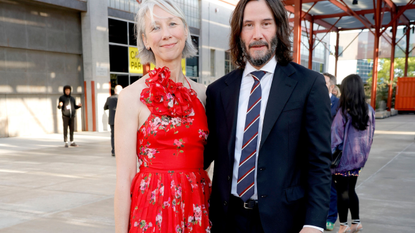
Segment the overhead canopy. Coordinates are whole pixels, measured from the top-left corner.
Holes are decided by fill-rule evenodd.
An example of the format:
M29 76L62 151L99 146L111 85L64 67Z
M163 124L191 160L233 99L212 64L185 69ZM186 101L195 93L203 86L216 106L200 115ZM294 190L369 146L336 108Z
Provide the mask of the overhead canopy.
M293 60L300 64L301 62L300 47L301 35L302 31L306 31L308 35L309 47L309 59L308 66L311 70L312 62L312 54L314 47L315 35L319 33L337 32L335 55L335 75L337 75L337 64L339 53L339 31L362 29L369 29L374 36L373 75L372 80L376 80L378 73L379 42L381 37L387 38L387 40L391 45L391 61L388 100L388 109L391 110L392 91L392 87L394 72L394 61L396 41L396 34L397 26L402 25L406 25L405 31L406 36L405 67L405 76L407 76L409 48L409 32L411 28L411 24L415 24L415 0L282 0L288 12L293 13L290 17L290 22L294 24L293 31ZM371 104L374 109L376 106L376 98L377 82L373 81L371 91ZM309 21L311 25L318 24L326 29L320 31L319 26L316 31L312 25L308 29L306 24L302 23L303 19ZM390 27L392 27L392 36L388 36L384 32ZM415 27L412 27L413 32Z
M375 28L375 11L378 0L302 0L302 14L304 18L309 21L313 20L315 23L320 25L331 31L360 29L371 28ZM392 26L392 22L394 18L398 19L398 25L404 25L415 24L415 0L380 0L382 5L381 9L382 15L380 27L387 27ZM295 13L294 7L296 0L286 0L282 2L286 5L286 9L291 13ZM357 2L357 4L353 4L353 1Z

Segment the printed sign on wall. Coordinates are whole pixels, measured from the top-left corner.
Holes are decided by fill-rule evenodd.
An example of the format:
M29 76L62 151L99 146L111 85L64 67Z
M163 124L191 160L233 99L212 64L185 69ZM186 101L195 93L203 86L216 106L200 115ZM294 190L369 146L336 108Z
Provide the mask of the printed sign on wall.
M138 50L137 48L133 47L129 47L129 72L132 73L137 73L142 74L143 72L143 67L141 63L140 64L140 59L137 58Z
M136 73L143 74L143 66L140 62L140 59L137 58L138 50L137 48L133 47L129 47L129 57L130 55L129 62L130 60L129 68L129 72L132 73ZM186 59L182 59L181 62L182 71L185 76L186 74ZM156 67L155 66L152 62L150 65L150 70L152 70Z

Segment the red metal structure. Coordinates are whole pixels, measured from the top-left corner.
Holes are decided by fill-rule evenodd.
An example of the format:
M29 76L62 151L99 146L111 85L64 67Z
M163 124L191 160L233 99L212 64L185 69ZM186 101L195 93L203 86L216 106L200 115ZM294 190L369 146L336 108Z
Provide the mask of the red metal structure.
M336 32L337 34L335 49L335 76L337 76L337 63L339 55L339 31L363 29L367 29L374 35L375 39L373 59L373 73L371 93L371 105L375 108L376 99L377 75L379 52L379 41L382 36L392 47L388 103L388 110L391 110L392 87L394 72L394 65L393 65L396 43L396 30L399 25L406 25L406 48L404 52L406 59L404 75L407 76L408 63L407 63L409 54L412 50L409 43L410 35L410 26L415 24L415 0L407 0L403 1L395 0L282 0L286 7L287 11L291 13L290 22L293 23L293 57L295 62L301 64L301 55L300 51L301 43L301 32L307 33L309 38L308 44L309 56L308 67L312 69L312 53L315 47L315 41L322 41L317 38L317 34L323 33ZM392 26L392 38L384 32ZM314 24L324 27L324 30L314 30ZM302 20L306 20L310 22L309 30L306 26L306 22L302 24Z
M398 78L396 94L395 101L395 108L396 110L405 111L415 111L415 78L413 77L400 77L402 78Z

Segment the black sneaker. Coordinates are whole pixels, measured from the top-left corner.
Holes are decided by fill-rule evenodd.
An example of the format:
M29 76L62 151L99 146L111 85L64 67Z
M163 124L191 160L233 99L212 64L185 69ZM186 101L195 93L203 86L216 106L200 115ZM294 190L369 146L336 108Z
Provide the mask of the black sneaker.
M113 152L112 156L115 157L115 154Z
M73 141L70 145L74 147L75 147L79 146L74 142Z

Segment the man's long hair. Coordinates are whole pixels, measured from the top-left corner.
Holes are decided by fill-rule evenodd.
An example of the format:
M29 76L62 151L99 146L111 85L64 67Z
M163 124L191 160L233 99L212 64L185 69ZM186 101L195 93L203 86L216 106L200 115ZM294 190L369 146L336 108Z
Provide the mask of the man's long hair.
M352 74L343 79L340 89L342 95L340 96L339 109L341 109L343 116L346 117L348 112L352 119L351 125L358 130L364 130L367 128L369 119L368 112L368 106L365 100L365 96L363 83L359 75L355 74Z
M276 36L278 41L277 47L275 53L276 58L278 62L283 65L287 65L292 59L291 51L290 30L286 11L284 6L280 0L264 0L270 8L273 13L274 19L276 24L277 32ZM244 68L246 64L246 60L244 56L240 39L244 17L243 13L248 2L253 0L240 0L235 9L231 18L230 22L231 26L230 45L230 49L232 61L235 65L241 68ZM262 14L259 11L258 14Z

